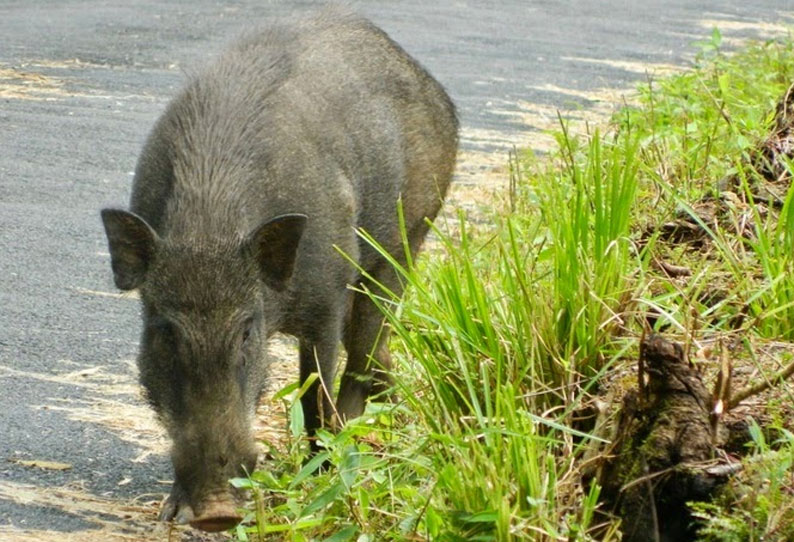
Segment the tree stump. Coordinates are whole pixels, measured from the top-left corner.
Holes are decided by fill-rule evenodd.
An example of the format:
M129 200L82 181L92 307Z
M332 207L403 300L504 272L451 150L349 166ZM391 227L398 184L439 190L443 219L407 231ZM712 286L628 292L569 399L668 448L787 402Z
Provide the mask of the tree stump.
M700 376L687 359L681 345L654 334L643 340L640 347L639 389L630 391L624 397L610 454L601 471L602 499L612 511L622 517L623 542L682 542L694 539L696 529L686 503L691 500L707 500L716 488L727 480L731 470L715 460L716 426L711 418L713 401Z

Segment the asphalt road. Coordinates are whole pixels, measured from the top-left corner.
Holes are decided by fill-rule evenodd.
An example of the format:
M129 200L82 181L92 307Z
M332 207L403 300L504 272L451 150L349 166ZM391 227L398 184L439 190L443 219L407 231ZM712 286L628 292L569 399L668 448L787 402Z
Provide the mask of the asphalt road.
M126 205L134 162L147 131L186 76L249 25L311 8L316 2L275 0L164 2L152 0L0 0L0 540L156 540L165 538L164 527L152 524L155 504L167 491L170 475L165 443L148 409L139 399L134 366L139 325L138 301L115 293L98 210L105 205ZM687 64L695 51L691 42L707 37L713 25L721 26L729 44L742 37L769 38L794 21L793 0L663 1L471 1L363 0L352 4L391 34L446 86L459 107L463 128L463 150L459 178L465 184L489 183L500 175L491 166L503 163L512 144L543 148L541 129L553 121L556 108L601 112L621 90L652 73ZM286 364L292 347L278 346Z

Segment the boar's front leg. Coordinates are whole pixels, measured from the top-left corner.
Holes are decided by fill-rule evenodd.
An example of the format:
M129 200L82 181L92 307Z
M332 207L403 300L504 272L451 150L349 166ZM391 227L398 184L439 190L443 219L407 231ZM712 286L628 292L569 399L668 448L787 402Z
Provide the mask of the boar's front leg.
M313 338L301 338L299 344L300 372L300 380L301 386L312 373L319 373L319 377L307 390L301 398L306 430L311 440L312 450L316 451L317 447L313 438L317 429L330 423L334 417L334 408L329 396L332 391L335 372L340 332L338 325L328 325Z

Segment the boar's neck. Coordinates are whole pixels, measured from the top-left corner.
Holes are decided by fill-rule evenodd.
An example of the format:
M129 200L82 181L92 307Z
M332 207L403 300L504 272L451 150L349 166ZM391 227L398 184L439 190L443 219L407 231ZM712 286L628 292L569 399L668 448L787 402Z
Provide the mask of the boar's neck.
M270 210L269 195L262 193L272 161L269 156L269 138L264 136L273 121L267 113L272 93L282 84L288 69L284 54L268 52L260 58L255 85L244 84L247 67L234 58L211 67L203 77L196 78L172 104L158 128L166 145L172 185L164 215L163 228L169 236L188 237L242 238L257 226Z

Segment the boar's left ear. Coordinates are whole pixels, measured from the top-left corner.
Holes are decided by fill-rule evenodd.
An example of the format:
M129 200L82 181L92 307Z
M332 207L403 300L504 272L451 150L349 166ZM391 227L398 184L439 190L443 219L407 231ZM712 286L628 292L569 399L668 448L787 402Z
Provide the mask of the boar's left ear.
M253 231L245 242L245 248L255 259L261 271L263 280L271 288L277 291L284 291L293 272L298 246L306 224L307 216L302 214L287 214L276 217L266 222Z
M143 281L150 262L154 253L158 236L142 218L132 213L116 209L102 209L101 214L108 241L115 284L120 290L130 290L139 287Z

